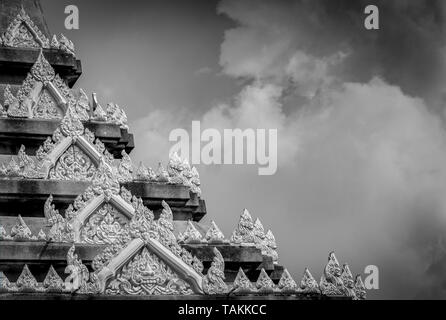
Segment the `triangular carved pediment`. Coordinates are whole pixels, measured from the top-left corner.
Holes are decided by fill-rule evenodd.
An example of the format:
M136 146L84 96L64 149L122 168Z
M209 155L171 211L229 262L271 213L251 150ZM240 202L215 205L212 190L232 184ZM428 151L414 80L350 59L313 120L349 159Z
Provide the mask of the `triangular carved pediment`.
M25 22L22 22L15 30L12 37L10 38L8 43L13 47L24 48L40 48L41 46L31 31L31 30Z
M122 267L112 279L107 282L105 293L112 295L189 295L195 293L189 283L185 281L160 258L147 247L143 247L135 256Z
M41 51L36 62L22 85L18 91L17 98L13 96L8 87L7 94L7 98L5 92L5 105L8 109L8 116L15 118L28 118L52 120L62 119L66 111L69 104L75 104L75 99L71 91L60 77L56 74L54 70L45 58L42 51Z
M131 158L123 151L121 160L115 162L115 160L105 147L105 146L92 132L85 128L79 116L79 112L75 110L75 106L70 106L60 125L55 131L52 137L49 137L37 151L35 157L27 156L24 145L20 150L16 160L14 156L7 167L0 167L0 175L9 176L7 177L18 176L31 179L46 179L64 181L82 181L91 182L98 171L101 162L113 176L120 182L128 182L133 180L133 166Z
M95 163L92 160L82 149L75 145L71 145L64 153L60 155L54 167L50 170L49 175L49 179L54 180L82 181L91 181L93 177L97 170Z
M62 119L64 110L54 96L47 88L43 88L37 97L36 101L32 104L31 109L31 118L42 119Z
M6 31L2 36L3 45L11 47L22 48L50 48L50 43L48 38L42 33L22 7L18 14L12 21L9 25Z
M74 203L68 207L65 213L66 218L62 218L52 204L52 197L49 198L45 206L45 215L52 226L49 238L56 241L66 240L60 233L70 229L70 235L69 239L78 243L97 244L110 244L125 236L129 231L125 228L135 214L136 210L141 210L140 201L135 198L133 199L129 192L124 188L120 189L119 183L112 170L106 163L102 162L93 175L92 184L84 193L77 197Z
M45 35L37 26L23 8L23 6L17 15L8 26L6 32L0 36L0 45L3 45L7 47L33 49L55 49L60 50L69 55L75 56L75 48L72 41L62 34L58 38L55 34L50 41Z

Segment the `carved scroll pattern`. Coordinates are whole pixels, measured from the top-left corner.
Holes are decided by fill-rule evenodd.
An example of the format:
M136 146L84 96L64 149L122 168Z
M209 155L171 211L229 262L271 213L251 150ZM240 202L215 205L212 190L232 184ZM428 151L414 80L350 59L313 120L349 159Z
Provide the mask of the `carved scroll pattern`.
M83 181L91 181L93 178L96 171L96 167L88 156L78 147L73 145L63 154L61 155L56 164L50 171L49 178L55 180Z
M114 242L125 233L124 226L128 223L128 219L120 213L110 204L106 204L92 215L84 226L81 232L81 241L90 244L110 244Z
M133 258L128 264L124 266L121 272L109 283L105 293L113 295L119 295L123 294L128 295L189 295L193 293L188 283L182 280L161 260L155 255L149 252L147 248L143 248L142 252Z

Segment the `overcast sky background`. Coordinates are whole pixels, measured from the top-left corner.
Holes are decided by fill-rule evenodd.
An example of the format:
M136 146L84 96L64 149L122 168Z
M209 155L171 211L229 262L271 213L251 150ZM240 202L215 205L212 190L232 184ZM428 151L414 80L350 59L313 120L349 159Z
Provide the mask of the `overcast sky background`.
M445 236L446 232L446 135L444 122L446 55L444 22L446 6L445 1L340 1L168 1L42 1L50 30L55 33L63 32L74 41L85 72L75 87L98 93L101 104L114 101L126 110L136 141L136 149L131 155L135 163L142 161L155 168L158 161L167 162L169 148L168 135L173 128L190 128L192 120L201 120L204 128L278 128L279 166L276 176L259 177L255 166L199 166L209 219L214 219L229 237L244 207L274 232L279 246L280 260L299 281L306 266L319 279L330 251L335 250L341 263L349 262L353 273L363 272L365 266L372 264L380 267L380 291L368 293L370 298L437 298L446 296ZM367 32L363 26L365 5L376 3L380 10L381 30ZM64 7L74 3L80 8L80 31L64 31Z

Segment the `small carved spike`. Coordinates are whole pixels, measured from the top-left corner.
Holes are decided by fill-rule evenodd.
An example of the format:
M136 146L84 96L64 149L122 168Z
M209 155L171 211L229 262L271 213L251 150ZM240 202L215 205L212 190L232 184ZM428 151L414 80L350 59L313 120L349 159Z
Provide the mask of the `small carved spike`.
M342 273L341 278L342 281L345 288L346 294L349 297L355 298L356 297L354 289L354 279L349 267L348 264L344 264Z
M287 269L285 269L282 274L281 278L278 284L278 288L281 292L286 293L292 293L297 291L297 285L293 278L291 276Z
M53 35L50 45L52 49L59 49L60 47L60 45L56 35Z
M60 49L69 54L75 56L75 52L74 45L65 35L61 34L60 35L59 39Z
M256 244L261 245L262 245L265 239L265 233L263 225L260 219L256 219L256 221L254 224L254 230L253 228L254 236L254 240Z
M182 242L189 244L197 243L201 243L203 239L202 235L201 234L196 228L193 223L189 220L187 224L187 227L185 231L178 238L179 241Z
M242 214L238 223L237 227L232 235L231 239L231 243L236 244L245 245L254 244L254 224L251 216L248 210L246 208Z
M214 221L212 221L211 224L211 226L207 232L205 236L205 238L208 242L209 243L222 243L227 242L224 235L220 229Z
M273 261L274 264L278 264L279 256L276 250L277 246L275 238L270 229L266 234L264 243L265 255L272 257Z
M0 241L8 240L7 239L8 236L6 231L5 229L1 224L0 227Z
M9 117L16 118L27 118L29 115L28 109L24 107L23 106L19 101L19 99L17 98L12 94L10 85L7 85L4 91L4 104L8 107L7 114Z
M7 175L10 177L19 177L20 175L20 168L19 166L13 157L11 157L11 159L6 169Z
M354 289L355 291L356 299L361 300L365 300L366 298L366 289L364 284L360 275L359 275L356 277Z
M67 137L78 137L83 135L85 131L84 125L83 124L77 113L74 109L74 107L70 106L68 108L64 117L62 120L60 127L61 132Z
M304 294L320 294L319 286L317 282L313 276L312 275L308 268L305 271L299 287L297 292Z
M89 100L87 95L81 87L79 90L79 97L76 103L76 105L75 109L77 113L80 120L83 121L88 121L90 118L90 114L89 116L90 110L90 105Z
M337 286L334 284L328 281L325 275L322 275L321 278L319 285L320 289L322 294L326 296L342 296L343 294L343 292L339 290Z
M266 240L268 247L275 250L276 248L277 250L277 246L276 242L275 237L271 230L267 230L269 231L266 234Z
M173 222L173 214L171 209L169 205L163 200L162 202L162 206L163 208L162 212L160 216L160 218L162 218L169 221Z
M31 231L21 216L20 214L17 219L17 223L11 230L11 237L12 237L14 241L24 241L37 240L32 235Z
M238 273L233 284L233 292L238 293L252 293L256 292L256 289L254 285L249 279L244 272L242 268L240 268Z
M133 172L134 170L133 163L129 155L123 149L122 154L122 158L119 163L118 168L118 179L120 183L132 182L133 178Z
M148 168L147 168L141 161L137 170L136 169L135 180L144 181L150 181L149 172Z
M100 104L98 104L94 111L93 118L93 120L103 122L107 121L106 120L106 114L104 110Z
M17 288L22 292L34 292L39 291L39 284L30 271L27 265L25 265L21 274L18 279L16 283Z
M0 104L0 118L6 118L8 116L7 113L7 112L4 107Z
M45 57L42 49L41 49L37 60L31 69L30 74L38 81L44 82L44 83L48 82L53 81L56 75L55 71Z
M43 283L44 289L48 292L62 292L64 287L64 283L60 276L57 273L52 265L51 265Z
M0 272L0 293L7 293L11 291L14 291L14 287L6 276L3 272Z
M165 183L169 182L169 175L165 168L164 167L160 162L159 165L157 176L157 181L160 182L165 182Z
M201 196L201 187L200 189L201 184L200 177L197 169L195 168L197 167L192 167L191 171L190 172L191 177L190 182L190 188L191 192L196 194L199 196Z
M47 237L44 231L41 229L38 234L37 239L40 241L47 241Z
M258 279L256 283L256 285L258 292L263 293L270 293L274 292L274 288L275 286L273 282L264 269L262 268L261 272Z
M4 93L4 102L5 106L11 106L16 103L18 103L18 101L16 97L12 94L11 90L11 86L9 85L8 84L5 88Z

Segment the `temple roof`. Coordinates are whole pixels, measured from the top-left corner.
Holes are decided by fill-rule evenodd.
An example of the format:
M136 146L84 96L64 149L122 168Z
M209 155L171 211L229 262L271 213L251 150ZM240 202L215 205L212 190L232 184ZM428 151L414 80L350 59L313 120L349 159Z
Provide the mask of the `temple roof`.
M17 14L20 10L22 6L34 23L44 35L48 38L50 38L50 32L43 14L43 11L40 4L40 1L36 0L11 0L7 1L0 1L0 29L3 31L7 29L10 24L15 18Z

